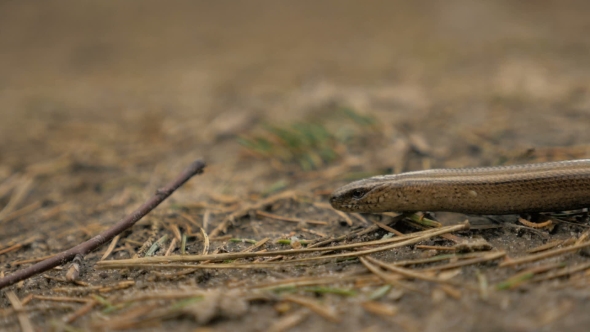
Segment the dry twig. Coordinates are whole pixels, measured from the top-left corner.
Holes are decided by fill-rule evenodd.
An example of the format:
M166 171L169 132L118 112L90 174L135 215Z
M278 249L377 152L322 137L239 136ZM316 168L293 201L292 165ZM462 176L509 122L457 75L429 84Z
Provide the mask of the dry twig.
M77 255L83 256L97 248L132 226L144 216L156 207L193 176L202 172L206 164L201 160L196 160L173 181L166 186L156 191L154 196L136 210L109 229L85 242L45 260L0 279L0 289L60 265L70 261Z

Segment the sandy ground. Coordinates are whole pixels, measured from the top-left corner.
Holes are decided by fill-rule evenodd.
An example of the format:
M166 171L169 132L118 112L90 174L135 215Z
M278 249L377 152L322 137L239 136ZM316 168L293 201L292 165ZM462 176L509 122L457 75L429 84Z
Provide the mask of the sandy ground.
M590 157L590 21L587 1L365 1L285 1L217 2L102 1L28 3L4 0L0 5L0 205L0 249L23 245L0 255L3 275L28 264L19 262L56 253L91 237L129 212L194 159L201 156L209 163L205 174L192 180L154 213L125 233L110 259L130 258L153 235L174 237L174 228L190 233L179 210L201 226L208 210L211 217L208 232L220 224L234 205L259 202L272 184L283 183L282 191L296 190L307 199L281 201L263 209L268 212L328 223L307 228L327 236L347 234L363 224L355 218L351 227L332 211L309 204L327 202L326 193L347 181L344 174L397 172L435 167L461 167ZM87 257L87 270L81 279L93 285L111 285L133 280L131 288L102 293L88 289L80 291L60 280L64 272L53 270L9 288L22 300L33 295L62 297L53 302L35 298L25 304L27 317L38 330L93 329L108 328L202 330L311 330L374 331L392 328L411 331L480 331L585 330L588 325L588 274L529 284L507 291L490 290L489 297L470 289L484 275L492 286L520 271L499 268L493 263L464 267L454 278L467 286L450 291L424 281L407 281L425 292L394 289L378 302L395 308L395 312L375 314L361 304L380 285L346 284L357 296L300 293L334 310L338 319L328 319L293 302L270 298L247 301L246 309L214 314L208 320L188 311L164 317L152 315L159 306L174 305L162 300L147 303L141 313L134 307L107 312L104 302L68 324L61 322L84 304L64 300L63 296L92 299L96 294L116 304L126 297L151 292L190 289L223 291L298 277L331 275L364 270L357 260L278 270L203 270L172 278L157 277L152 270L98 270L92 266L105 253L103 248ZM264 158L253 158L235 138L264 132L264 124L286 125L307 120L339 128L340 119L331 112L343 106L378 120L378 126L363 131L365 141L339 145L339 158L311 173ZM587 221L538 230L504 227L459 233L466 238L481 237L512 257L523 256L527 250L552 241L579 237L588 227ZM248 212L226 230L232 237L253 240L299 237L316 239L295 224L272 222ZM17 330L23 326L5 295L1 301L0 329ZM375 256L388 261L423 257L427 251L409 247ZM584 251L555 259L569 266L588 261ZM226 241L213 242L211 250L239 251L247 246ZM194 236L189 253L199 253L203 244ZM459 223L465 216L440 217L445 224ZM514 216L501 219L505 223L524 228ZM386 232L380 229L366 239L380 239ZM434 239L426 244L449 245Z

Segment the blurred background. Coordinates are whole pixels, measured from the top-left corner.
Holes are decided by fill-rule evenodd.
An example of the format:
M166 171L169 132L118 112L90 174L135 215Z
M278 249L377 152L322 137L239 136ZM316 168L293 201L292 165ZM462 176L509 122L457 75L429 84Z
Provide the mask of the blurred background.
M237 135L262 122L294 121L333 103L375 115L387 126L420 132L428 142L466 156L470 150L462 143L474 133L498 145L520 148L582 144L589 141L590 93L590 22L588 1L336 1L252 1L248 2L174 1L104 1L0 2L0 160L4 168L14 169L74 150L94 162L111 155L124 156L131 149L164 146L224 160L228 152L204 148L222 138Z

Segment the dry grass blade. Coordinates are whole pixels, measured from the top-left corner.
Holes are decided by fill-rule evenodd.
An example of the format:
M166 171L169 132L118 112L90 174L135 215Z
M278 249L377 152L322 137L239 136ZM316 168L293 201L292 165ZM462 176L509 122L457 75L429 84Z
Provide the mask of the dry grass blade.
M523 284L531 279L536 275L542 273L558 268L565 266L563 263L552 263L549 264L538 266L522 271L502 282L496 285L496 289L501 290L509 289L513 289Z
M477 276L478 282L478 286L481 299L486 300L489 298L489 283L487 278L485 274L483 274L479 269L475 271Z
M527 253L531 254L551 249L560 245L564 243L564 241L562 240L554 240L556 241L552 241L540 246L527 250Z
M120 235L116 235L111 241L111 242L103 255L100 260L105 260L112 252L116 246L120 238Z
M21 304L24 306L26 306L32 299L33 301L33 299L35 295L34 294L30 294L28 295L21 300Z
M171 291L161 291L150 293L145 293L134 296L129 296L124 298L120 300L121 303L144 302L150 300L167 300L198 297L207 294L207 291L194 289L186 289L188 290L178 291L175 290Z
M129 280L131 281L121 281L116 284L108 286L100 286L102 285L97 286L77 287L57 287L52 289L52 291L57 292L72 294L80 294L92 292L96 291L100 293L105 293L113 291L125 289L131 287L135 285L135 281Z
M431 257L415 259L411 260L406 260L398 261L390 263L391 265L400 266L418 265L421 264L433 263L446 260L468 259L475 258L479 258L489 254L490 253L481 253L477 253L457 254L444 254Z
M203 237L204 242L204 246L202 251L202 255L206 255L209 251L210 245L210 240L208 235L206 231L206 223L208 223L208 218L210 218L210 212L208 217L206 212L203 221L203 225L205 226L201 227L190 215L184 213L180 213L180 215L194 225L199 228L200 232Z
M16 294L12 291L7 291L5 294L16 312L17 312L17 316L21 327L21 331L26 332L33 332L35 331L31 322L26 312L22 312L23 306L20 300Z
M332 322L337 323L341 321L337 314L334 308L323 305L309 298L301 296L291 294L289 295L284 295L282 298L283 300L298 304L307 308L314 312L320 316Z
M538 324L536 330L540 330L545 328L548 325L558 320L571 313L574 306L574 303L568 300L564 300L555 307L543 313L539 319Z
M415 228L422 229L422 230L440 227L443 225L438 222L424 217L423 213L406 213L402 215L405 217L401 220L405 223ZM457 236L452 234L445 234L440 236L457 244L463 243L463 240ZM468 220L464 221L468 223Z
M6 246L6 247L0 250L0 255L14 251L19 249L34 242L41 238L41 236L39 235L34 235L34 236L27 238L19 237L19 239L9 241L9 242Z
M457 284L452 281L430 276L426 275L426 274L392 265L381 261L371 257L363 257L368 261L381 267L401 275L407 278L411 278L439 283L446 283Z
M324 221L310 220L298 218L293 218L281 216L261 211L257 210L256 213L259 217L260 216L272 219L285 221L298 223L303 224L307 223L308 224L323 225L327 225L328 223Z
M321 232L306 228L300 228L301 231L309 233L317 236L321 238L326 238L327 236L327 234Z
M353 274L355 275L338 276L340 275L332 276L317 276L309 277L291 278L274 282L266 282L256 285L250 286L249 289L275 290L276 289L288 289L306 286L313 286L327 284L331 284L349 282L361 282L371 280L375 280L377 276L365 274Z
M258 241L253 245L241 251L242 252L252 252L257 249L261 247L271 239L269 238L265 238L263 239Z
M280 332L289 330L293 328L302 322L308 317L310 313L308 309L302 309L295 312L285 316L277 320L268 328L267 332Z
M426 294L422 290L406 284L400 281L401 277L397 275L390 274L380 270L379 267L372 264L364 257L359 257L361 263L370 271L387 283L419 293Z
M373 301L367 301L360 304L363 308L363 309L370 313L381 316L389 317L393 317L398 313L399 309L397 306Z
M532 262L552 257L571 252L590 246L590 241L583 243L564 248L555 249L523 257L518 259L514 259L503 262L499 265L500 267L513 266Z
M177 241L178 241L176 237L174 237L171 242L169 246L164 255L164 256L168 256L176 249L176 245Z
M237 210L233 212L224 219L214 230L209 233L210 237L214 237L218 236L220 232L225 232L230 223L234 221L236 218L240 218L248 214L249 211L262 209L262 208L271 204L279 200L291 198L298 196L299 194L294 191L286 191L270 196L254 204L250 204Z
M353 224L353 223L349 216L345 213L341 211L336 210L332 210L336 213L342 218L343 218L348 226L352 226Z
M442 227L441 223L431 219L427 218L422 214L416 213L412 213L414 214L408 214L407 217L413 222L424 227Z
M447 295L451 297L456 300L460 300L462 296L460 289L455 288L455 287L448 284L441 284L440 283L439 288L441 290ZM459 284L458 284L458 286L463 286Z
M448 229L442 228L429 232L425 235L389 245L382 246L377 248L348 253L309 257L284 261L268 263L244 264L203 264L199 265L189 264L160 264L168 261L157 260L153 262L152 258L177 258L173 261L200 261L219 260L219 256L225 256L227 260L230 254L234 257L248 253L225 254L202 256L197 256L196 259L188 260L184 260L187 256L157 257L151 257L113 261L103 261L97 262L97 267L102 269L115 268L141 267L148 268L184 268L207 269L246 269L273 268L288 264L296 264L307 263L320 260L340 259L345 258L358 257L377 252L383 251L416 243L447 232L463 229L469 225L464 225L449 226ZM502 253L502 255L492 255L472 260L468 260L454 264L466 265L473 264L500 257L506 253ZM289 253L296 250L290 251L250 253L248 254L258 254L255 256L269 256L285 252ZM217 259L206 259L211 256L217 256ZM333 252L333 248L323 248L324 250L329 249ZM251 257L251 256L238 256L240 258ZM443 268L444 267L440 267L436 270Z
M150 231L148 234L148 236L144 241L134 257L134 258L138 258L140 256L150 256L145 254L154 244L158 235L159 231L160 223L160 219L154 219L156 220L152 220Z
M437 246L431 245L416 245L415 247L416 249L429 250L448 251L456 251L456 248L454 247Z
M159 304L151 304L149 305L143 305L132 309L121 315L112 318L106 322L103 322L100 327L104 329L105 327L110 330L117 330L145 328L157 326L157 318L163 318L161 317L154 317L154 313L162 306ZM93 328L98 329L99 325Z
M55 254L51 254L53 255L49 255L35 258L31 259L23 260L12 262L11 261L11 265L15 266L32 263L38 262L46 259L51 258L55 256Z
M169 227L171 230L174 236L174 240L175 239L178 241L182 240L181 239L181 232L177 224L170 224Z
M432 237L441 235L449 233L456 231L469 229L469 223L465 223L463 224L457 225L440 228L434 230L425 235L424 235L400 242L388 245L381 246L376 248L365 250L352 253L348 253L337 255L328 255L320 257L315 257L307 259L299 260L300 261L305 261L313 259L345 258L346 257L358 257L366 255L373 253L384 251L417 243L431 238Z
M365 234L373 232L379 229L379 227L375 225L371 225L371 226L351 232L347 234L334 238L325 239L312 244L307 248L315 248L324 246L330 244L347 240L351 240L355 238L359 237Z
M29 192L34 180L32 177L25 177L20 180L20 183L16 187L15 191L6 205L0 212L0 222L4 222L7 216L14 211L19 204L24 200Z
M68 316L63 317L62 321L69 324L73 322L79 318L83 316L92 310L98 303L98 301L94 300L90 300L92 301L87 301L87 303L71 314L67 315Z
M456 231L468 229L470 225L467 223L440 228L422 232L414 233L413 235L421 234L421 236L413 236L407 235L403 239L397 238L345 245L326 248L312 248L293 250L286 250L271 252L237 253L229 253L213 255L191 255L160 257L146 257L139 259L132 259L113 261L101 261L97 262L97 267L106 268L126 264L130 266L134 265L150 263L187 262L192 262L214 260L223 260L256 257L279 255L290 255L318 251L328 251L348 249L364 246L383 244L394 242L395 243L357 252L306 258L289 261L295 263L317 260L339 258L356 257L382 251L405 246L426 240L432 237Z
M6 195L18 184L20 177L19 173L15 173L1 183L0 184L0 198L2 198Z
M376 221L373 220L372 222L380 228L391 233L395 234L399 236L403 236L404 234L396 230L391 227L380 222Z
M209 222L210 224L211 216L211 210L209 209L205 209L205 211L203 215L203 224L202 228L203 228L205 233L207 233Z
M214 263L196 264L192 264L170 263L166 264L156 263L145 263L138 260L140 262L134 262L131 260L125 263L119 263L119 261L112 261L106 266L97 266L98 269L112 269L131 268L129 267L138 268L167 269L265 269L278 268L284 265L295 264L300 264L301 262L293 260L280 261L269 263L228 263L218 264Z
M503 251L497 251L499 252L486 253L486 254L476 258L463 260L464 261L455 262L430 268L422 269L422 271L438 271L456 268L459 267L481 263L498 259L504 257L507 253Z
M210 246L210 242L208 234L206 232L205 228L200 227L201 234L203 235L204 240L204 244L203 248L202 255L207 255L209 251Z
M349 240L360 237L366 234L372 233L379 229L379 226L375 225L370 225L368 227L354 231L336 238L323 240L312 245L309 247L320 247L334 242L338 242L346 240ZM405 214L395 214L383 213L393 218L386 224L389 225L394 224L401 220L405 218ZM320 203L314 203L314 206L318 206ZM331 206L327 206L332 210Z
M576 240L574 244L577 245L581 244L582 243L590 236L590 232L588 231L586 231Z
M26 168L26 174L33 177L38 176L47 175L57 173L61 171L67 170L72 164L73 160L69 154L64 154L54 159L41 162L31 165Z
M361 224L362 225L369 225L370 222L363 216L359 213L350 213L348 214L358 220Z
M19 209L7 214L2 221L7 222L14 219L32 212L38 209L42 206L42 202L41 201L37 201L35 202L30 204L20 209Z
M546 276L541 276L537 278L533 278L532 282L536 282L553 279L557 278L571 275L575 273L584 271L590 269L590 261L589 263L585 263L576 265L575 266L565 267L559 271L545 275Z
M67 302L71 302L86 303L93 300L89 298L68 297L48 296L46 296L34 295L33 298L38 300L45 301Z

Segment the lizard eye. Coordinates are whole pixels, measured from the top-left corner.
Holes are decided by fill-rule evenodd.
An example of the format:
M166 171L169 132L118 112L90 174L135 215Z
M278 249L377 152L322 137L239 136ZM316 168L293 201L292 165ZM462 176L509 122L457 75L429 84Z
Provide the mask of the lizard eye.
M365 195L366 191L358 189L356 189L351 192L351 197L355 199L360 199Z

